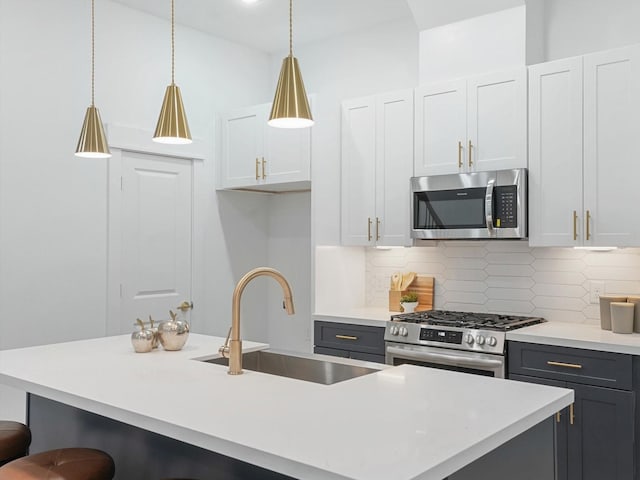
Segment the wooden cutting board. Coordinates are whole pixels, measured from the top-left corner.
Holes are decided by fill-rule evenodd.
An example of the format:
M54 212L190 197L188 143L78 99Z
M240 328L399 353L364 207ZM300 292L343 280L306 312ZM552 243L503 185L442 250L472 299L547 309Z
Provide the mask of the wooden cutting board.
M389 290L389 311L401 312L400 298L408 293L413 292L418 295L418 305L415 310L417 311L432 310L433 308L434 286L434 277L424 276L417 275L413 282L403 291L399 291Z

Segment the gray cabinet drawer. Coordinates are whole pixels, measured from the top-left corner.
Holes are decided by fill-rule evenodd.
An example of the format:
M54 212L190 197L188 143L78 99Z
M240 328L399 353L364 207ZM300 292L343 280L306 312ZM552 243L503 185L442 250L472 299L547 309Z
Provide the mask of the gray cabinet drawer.
M576 383L627 390L632 390L632 355L555 346L535 344L520 342L509 342L508 347L509 373L561 380Z
M316 346L338 349L384 356L384 327L378 327L348 324L330 322L316 321L314 324L314 337Z

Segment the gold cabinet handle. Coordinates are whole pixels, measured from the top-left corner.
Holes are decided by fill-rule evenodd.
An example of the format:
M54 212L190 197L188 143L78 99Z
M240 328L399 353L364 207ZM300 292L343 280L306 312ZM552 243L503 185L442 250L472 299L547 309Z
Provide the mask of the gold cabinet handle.
M346 340L350 340L355 341L353 340L358 340L358 337L356 336L344 335L337 334L334 336L338 339Z
M577 239L577 213L575 209L573 212L573 240L576 241Z
M559 423L561 422L561 413L559 410L556 414L556 422Z
M380 235L379 233L381 221L380 220L377 216L376 219L376 241L379 241L380 239Z
M567 363L551 361L547 361L547 364L551 366L557 366L576 369L581 369L583 365L577 364Z
M473 147L472 142L473 141L469 140L468 145L468 166L471 167L472 167L473 163L472 156L472 149Z
M460 140L458 143L458 166L460 170L462 167L462 154L463 148L462 143Z
M259 168L260 162L259 164L259 160L256 156L255 172L255 176L256 180L259 180Z
M586 240L590 240L590 225L591 215L589 210L587 210L586 213Z
M263 156L262 159L262 179L265 179L266 177L266 171L265 164L266 166L266 161Z
M575 417L574 407L574 403L573 403L569 406L570 414L570 424L573 425L574 425Z
M372 239L371 229L372 225L372 220L369 216L368 218L368 241L371 241Z

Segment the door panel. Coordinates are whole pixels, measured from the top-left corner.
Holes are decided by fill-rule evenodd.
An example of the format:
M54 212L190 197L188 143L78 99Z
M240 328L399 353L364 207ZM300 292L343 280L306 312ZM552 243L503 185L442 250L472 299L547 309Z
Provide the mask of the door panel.
M466 84L464 80L457 81L420 87L415 90L415 157L414 172L415 176L457 173L465 170L464 164L459 165L465 157L466 129ZM458 148L459 142L463 150Z
M342 240L343 245L373 245L375 241L375 108L375 100L373 96L344 102L342 108Z
M529 242L531 246L572 246L581 245L583 241L582 174L582 58L573 58L532 66L529 70L529 193L530 197L529 212ZM574 232L573 211L576 215Z
M467 151L467 168L472 171L481 171L527 167L527 85L526 68L521 68L510 71L494 73L470 78L467 82L467 123L468 139L471 143L471 152ZM468 165L470 155L472 165Z
M636 46L584 56L584 114L585 118L584 183L585 210L589 210L591 218L590 231L592 238L587 240L585 244L604 246L632 246L640 244L640 224L629 214L640 201L640 191L637 187L637 180L640 176L640 164L637 160L640 153L637 138L640 127L640 48Z
M385 94L377 97L376 104L376 209L376 220L380 220L381 224L374 229L379 236L376 245L409 246L411 242L409 234L410 218L410 179L412 175L413 157L413 90Z
M266 183L270 184L286 182L305 181L310 180L311 146L311 136L312 128L281 128L271 127L265 124L272 104L267 104L264 119L265 143L264 150Z
M556 414L554 423L556 462L556 476L555 480L567 480L567 469L568 434L567 430L569 409L565 408ZM509 379L524 382L563 388L567 388L566 382L562 381L535 377L517 374L509 374Z
M155 319L167 319L169 309L175 310L184 301L191 301L192 199L192 165L190 161L128 152L123 152L122 163L121 298L121 333L131 332L136 318L147 320L150 314Z
M634 470L634 431L633 420L634 408L634 392L625 391L568 383L567 387L575 390L575 418L573 424L568 427L569 450L568 475L569 480L633 480Z
M261 164L256 165L256 161L260 162L263 154L263 131L266 118L264 105L260 105L237 110L227 115L221 119L222 125L222 151L220 181L223 188L239 187L251 185L252 186L262 182Z

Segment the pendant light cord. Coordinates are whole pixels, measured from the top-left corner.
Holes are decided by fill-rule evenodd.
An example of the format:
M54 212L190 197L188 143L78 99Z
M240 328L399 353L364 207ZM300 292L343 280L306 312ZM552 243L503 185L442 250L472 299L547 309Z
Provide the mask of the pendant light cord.
M94 106L95 74L95 37L94 33L95 27L95 0L92 0L91 5L91 106Z
M292 0L289 1L290 4L289 7L289 56L293 57L292 46Z
M171 0L171 84L174 85L175 83L174 79L175 75L175 18L174 20L175 15L174 0Z

